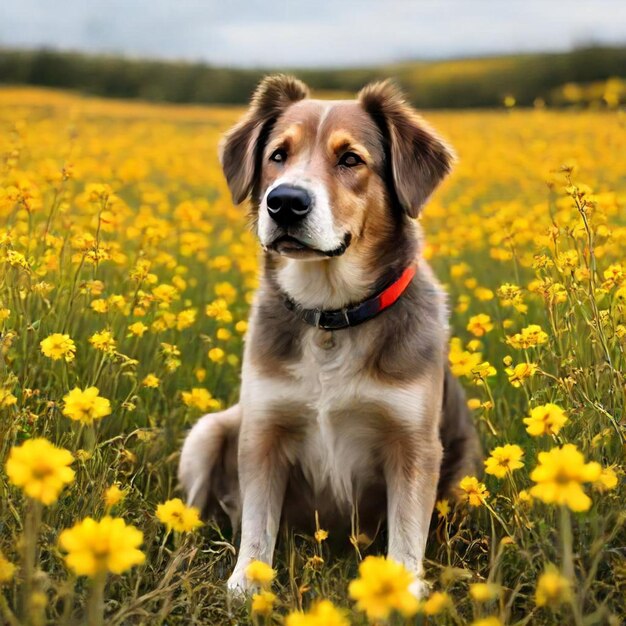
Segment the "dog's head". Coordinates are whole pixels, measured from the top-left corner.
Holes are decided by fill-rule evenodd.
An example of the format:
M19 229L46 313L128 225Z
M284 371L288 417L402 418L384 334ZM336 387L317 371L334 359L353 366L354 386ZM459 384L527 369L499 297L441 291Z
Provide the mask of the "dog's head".
M452 154L449 148L406 102L402 94L389 81L370 84L360 92L356 100L327 101L310 99L307 86L291 76L269 76L261 82L244 117L225 137L220 147L221 161L235 204L252 197L253 216L260 241L265 250L298 260L321 259L343 255L349 248L366 253L376 247L377 240L395 232L398 224L418 216L423 205L451 166Z

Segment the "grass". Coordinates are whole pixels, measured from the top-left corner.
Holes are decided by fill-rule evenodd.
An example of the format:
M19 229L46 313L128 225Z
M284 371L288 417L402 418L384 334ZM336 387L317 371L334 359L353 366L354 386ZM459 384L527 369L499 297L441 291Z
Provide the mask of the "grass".
M346 609L353 624L368 623L347 595L348 582L357 575L358 556L347 537L332 537L320 545L311 537L289 534L281 537L274 588L279 600L271 617L250 616L248 606L229 607L223 584L235 561L230 531L210 523L191 533L168 532L155 514L157 505L179 495L175 470L183 434L206 409L236 402L247 309L257 280L257 248L245 225L245 210L231 205L215 154L219 135L239 115L239 110L145 105L83 98L56 91L5 89L0 96L0 551L18 570L0 581L0 614L5 623L60 624L84 623L95 603L104 610L106 624L190 624L281 623L285 615L323 597ZM428 551L427 578L447 601L412 620L416 623L462 624L494 615L504 624L618 624L624 622L626 582L623 479L626 319L626 238L625 117L619 112L495 111L427 114L457 149L461 162L425 210L426 254L450 294L453 360L466 385L485 453L505 443L522 447L524 467L502 477L483 476L489 495L476 508L461 500L444 516L437 514ZM144 563L106 578L102 605L97 597L98 584L70 572L58 543L60 532L86 517L101 518L108 512L143 531ZM596 480L581 486L592 501L588 510L575 513L527 496L540 452L573 442L587 459L613 469L619 483L610 488ZM52 505L40 506L9 481L4 464L12 448L36 436L72 451L75 478ZM92 386L110 402L111 413L86 426L64 416L64 396L72 389ZM563 409L568 419L558 434L531 437L523 420L533 408L551 403ZM537 606L537 580L552 563L569 584L571 593L557 593L552 606ZM68 334L77 347L74 360L54 360L42 353L40 342L54 333ZM499 586L496 599L480 603L468 593L469 585L482 580ZM535 323L545 335L533 345L516 348L515 334ZM536 364L535 374L514 387L507 370L521 363ZM467 330L472 316L488 314L491 327L481 337ZM105 504L105 490L117 483L126 497L112 507ZM99 350L89 339L107 329L116 345ZM128 328L138 321L147 326L142 336ZM160 379L156 388L143 384L149 373ZM364 555L382 549L378 541Z

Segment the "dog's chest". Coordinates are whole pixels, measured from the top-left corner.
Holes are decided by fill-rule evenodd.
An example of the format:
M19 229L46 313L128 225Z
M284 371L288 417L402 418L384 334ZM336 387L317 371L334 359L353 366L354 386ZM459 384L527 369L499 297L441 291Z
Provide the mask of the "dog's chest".
M302 338L302 356L299 362L290 368L292 373L302 387L316 395L307 396L315 400L314 404L320 412L330 402L348 403L350 397L360 386L363 376L363 359L354 337L351 333L343 331L326 331L318 329L309 329Z
M385 394L368 378L362 351L350 333L325 331L311 329L302 340L302 359L290 369L297 382L292 387L292 396L302 399L309 416L306 422L306 434L298 451L297 461L307 479L316 492L320 493L329 487L339 502L348 504L352 501L354 485L365 484L372 481L374 468L372 461L373 452L378 436L377 431L383 411L377 417L375 405ZM368 415L363 414L366 406Z

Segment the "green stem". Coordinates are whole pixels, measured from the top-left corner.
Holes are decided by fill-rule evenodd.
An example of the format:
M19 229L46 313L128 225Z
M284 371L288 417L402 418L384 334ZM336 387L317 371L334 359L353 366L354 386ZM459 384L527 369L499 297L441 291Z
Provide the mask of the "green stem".
M560 527L562 546L562 568L563 576L569 581L570 591L570 602L575 624L578 626L583 626L583 618L577 598L575 572L573 553L573 538L570 510L563 504L560 508Z
M41 507L40 503L32 499L28 499L26 516L24 529L23 564L22 612L25 624L34 624L38 621L33 613L32 599L32 595L35 590L34 587L35 567L37 559L37 544L38 532L41 516Z
M101 572L96 575L92 582L87 609L88 610L87 621L88 626L102 626L104 615L104 593L106 581L106 572Z
M507 535L511 538L513 538L513 536L507 525L504 521L489 504L484 500L483 502L488 511L491 513L492 517L496 519L502 527Z
M5 620L8 626L20 626L20 623L14 614L11 610L6 599L2 593L0 593L0 617Z

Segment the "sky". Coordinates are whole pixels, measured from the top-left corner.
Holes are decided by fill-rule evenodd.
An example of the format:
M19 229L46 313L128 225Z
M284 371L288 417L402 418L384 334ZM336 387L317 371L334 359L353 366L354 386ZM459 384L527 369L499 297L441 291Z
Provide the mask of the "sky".
M358 66L413 59L426 59L533 51L567 50L574 46L595 43L626 44L626 0L281 0L3 0L0 10L0 47L46 47L142 57L204 61L219 65L246 67L267 67Z

